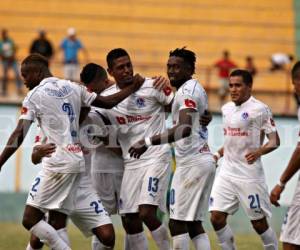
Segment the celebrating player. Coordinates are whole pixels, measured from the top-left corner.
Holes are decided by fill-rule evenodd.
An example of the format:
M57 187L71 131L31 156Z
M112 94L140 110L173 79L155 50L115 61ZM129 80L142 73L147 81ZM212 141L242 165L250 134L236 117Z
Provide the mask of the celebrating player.
M172 85L177 89L172 106L172 116L175 126L164 133L150 137L146 137L132 146L129 150L130 155L139 158L147 150L156 145L175 142L176 170L172 182L170 193L170 220L169 225L173 241L173 249L189 249L189 237L191 238L197 250L204 249L210 249L210 243L208 237L203 228L202 225L207 208L208 200L213 181L215 170L215 162L207 144L207 127L199 125L199 119L204 113L208 106L207 96L203 88L198 81L191 78L195 71L195 66L196 58L193 52L184 48L175 50L170 52L167 67L167 73Z
M283 243L283 250L300 250L300 223L299 225L300 217L300 176L299 178L292 202L289 208L282 226L281 234L280 239ZM300 166L300 139L298 139L298 143L290 160L286 168L282 174L278 183L273 189L270 197L272 202L275 206L279 206L278 200L280 199L280 196L284 189L286 184L294 175L299 170ZM292 69L292 82L294 86L295 93L300 97L300 62L298 61ZM300 108L298 112L298 118L300 122Z
M252 76L247 70L235 70L230 74L229 83L229 89L232 101L224 105L222 108L224 135L225 138L224 145L215 155L216 158L224 157L222 165L213 185L209 205L209 210L211 213L211 221L216 232L218 239L223 250L236 249L231 229L226 223L228 214L234 214L237 210L240 203L250 220L254 229L260 236L263 242L264 249L271 250L278 249L278 244L275 232L269 226L266 217L271 217L271 206L261 161L261 156L267 154L276 149L279 145L279 139L270 109L263 103L251 96L252 86ZM263 144L265 135L267 136L268 142Z

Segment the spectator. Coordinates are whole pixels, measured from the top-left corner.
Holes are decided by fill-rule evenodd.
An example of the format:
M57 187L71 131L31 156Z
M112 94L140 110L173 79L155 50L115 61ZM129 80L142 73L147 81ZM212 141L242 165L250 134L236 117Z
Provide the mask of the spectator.
M8 31L5 29L3 29L1 35L2 35L2 39L0 42L0 56L2 60L3 72L2 93L1 93L4 97L7 93L8 71L11 67L12 68L14 72L18 95L22 95L23 94L22 89L22 84L21 79L19 73L18 65L16 59L16 50L17 50L16 46L14 42L8 35Z
M229 90L229 85L228 87L229 81L229 75L231 70L235 68L237 68L237 66L234 62L230 60L230 55L228 51L226 50L224 51L223 52L223 58L218 61L214 64L214 67L218 69L218 74L220 81L219 95L220 101L220 103L221 107L224 103L224 102Z
M251 56L247 56L246 59L246 63L245 68L252 76L253 77L257 74L257 70L255 66L253 61L253 57Z
M53 47L51 43L46 37L46 31L42 29L41 28L38 32L39 36L33 41L30 48L30 52L31 54L36 53L43 55L45 57L50 61L54 53Z
M271 55L271 64L270 71L285 70L289 70L289 68L294 59L293 55L282 53L275 53Z
M87 52L86 50L80 41L76 36L76 30L73 28L69 28L67 31L68 38L67 36L62 42L59 49L63 50L64 56L64 75L65 79L69 79L69 80L73 81L77 80L78 76L78 65L79 63L78 58L78 54L79 50L83 51L87 61Z

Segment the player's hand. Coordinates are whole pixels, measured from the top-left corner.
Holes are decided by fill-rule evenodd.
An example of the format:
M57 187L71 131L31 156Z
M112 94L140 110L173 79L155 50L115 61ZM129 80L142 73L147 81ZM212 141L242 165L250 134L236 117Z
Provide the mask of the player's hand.
M134 88L134 91L137 91L143 84L145 80L146 79L139 74L135 74L133 78L133 84L132 84Z
M53 143L46 143L48 144L39 145L35 146L34 149L35 154L40 158L47 157L51 157L51 155L55 152L56 148L56 145Z
M162 76L154 76L156 77L152 77L153 80L154 78L153 87L156 89L160 91L166 88L167 87L171 88L172 87L170 82L169 79L166 78Z
M281 199L280 198L281 194L284 189L285 188L277 184L273 189L271 192L270 197L270 199L271 203L277 207L280 206L279 202L277 201Z
M257 151L251 152L246 154L245 157L247 161L248 164L253 164L261 155L260 151L258 149Z
M200 117L199 121L200 125L205 126L205 127L209 125L209 124L212 120L212 114L207 110L205 110L203 115Z
M145 142L144 140L140 140L140 141L134 144L129 150L130 157L133 157L139 159L141 155L145 152L146 152L147 148L146 144L145 146Z

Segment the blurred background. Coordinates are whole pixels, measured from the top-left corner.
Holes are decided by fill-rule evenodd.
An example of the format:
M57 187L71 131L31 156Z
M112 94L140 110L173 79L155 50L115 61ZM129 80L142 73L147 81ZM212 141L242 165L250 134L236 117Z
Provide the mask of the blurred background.
M0 0L0 27L1 31L0 44L0 137L2 150L19 117L21 103L27 91L23 86L19 70L20 63L29 53L39 51L49 58L51 70L55 76L76 80L83 65L92 61L100 64L106 68L106 55L111 49L119 47L125 48L130 54L136 72L146 76L166 75L166 64L170 50L185 46L196 53L197 57L196 77L207 90L210 108L214 113L214 118L210 128L210 144L214 151L222 144L222 135L221 118L219 114L221 104L229 99L221 88L222 82L233 68L246 68L254 75L254 96L269 105L276 116L275 120L282 140L281 148L264 158L267 182L270 189L274 186L288 161L297 141L298 125L296 115L299 102L295 96L289 75L292 65L300 56L300 1L294 0L213 0L102 0ZM35 129L32 128L23 145L4 167L0 176L0 221L20 221L27 190L39 168L31 165L30 158ZM296 182L295 177L284 193L283 201L285 205L290 202ZM275 222L277 230L279 230L285 208L276 210ZM236 231L240 221L236 221ZM240 219L246 220L241 214Z

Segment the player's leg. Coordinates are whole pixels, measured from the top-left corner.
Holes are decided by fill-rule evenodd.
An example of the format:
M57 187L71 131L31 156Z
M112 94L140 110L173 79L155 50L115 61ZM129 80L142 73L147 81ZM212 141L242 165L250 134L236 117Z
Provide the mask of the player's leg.
M300 217L300 206L296 204L292 204L288 209L288 210L284 218L281 230L280 239L281 242L283 242L283 250L300 250L300 223L299 225Z
M146 170L140 192L139 205L139 215L142 220L150 231L153 238L157 245L160 250L170 249L170 245L167 227L161 222L157 216L157 210L159 206L162 212L166 212L166 204L165 199L168 186L168 182L171 169L169 163L162 162L158 162L153 164L152 162L150 166L143 166Z
M266 250L277 250L278 248L278 243L277 239L276 234L268 224L266 217L261 218L263 219L255 220L251 220L252 225L254 229L260 236L263 242L264 248Z
M127 245L128 249L133 250L146 250L148 249L148 245L146 236L144 232L143 227L142 221L139 216L139 213L129 213L121 216L122 220L122 224L126 232L127 241ZM126 244L125 247L126 249Z
M189 236L188 232L187 223L184 221L177 220L173 219L170 218L169 223L169 227L173 242L173 249L184 250L188 250L189 248Z
M28 205L26 205L23 217L23 226L28 230L34 235L40 239L45 242L51 247L55 249L69 250L70 249L66 243L62 240L56 230L51 226L43 220L44 214L41 210L38 209Z
M113 249L115 244L115 234L114 229L112 224L108 224L100 226L99 226L91 230L96 237L97 238L93 237L92 248L93 250L112 249Z
M300 245L291 244L289 243L283 242L283 250L300 250Z
M40 240L40 239L35 236L36 235L31 234L30 238L30 242L28 244L26 248L26 250L40 250L42 249L44 245Z
M228 214L234 214L237 210L239 206L239 201L236 195L232 180L224 176L218 175L215 179L209 201L209 210L211 213L211 217L210 219L217 236L220 245L223 250L231 250L236 249L233 232L230 227L227 223L227 218Z
M200 221L195 221L191 222L187 222L188 232L191 239L194 245L196 250L210 250L210 243L209 238L202 225L202 222Z

